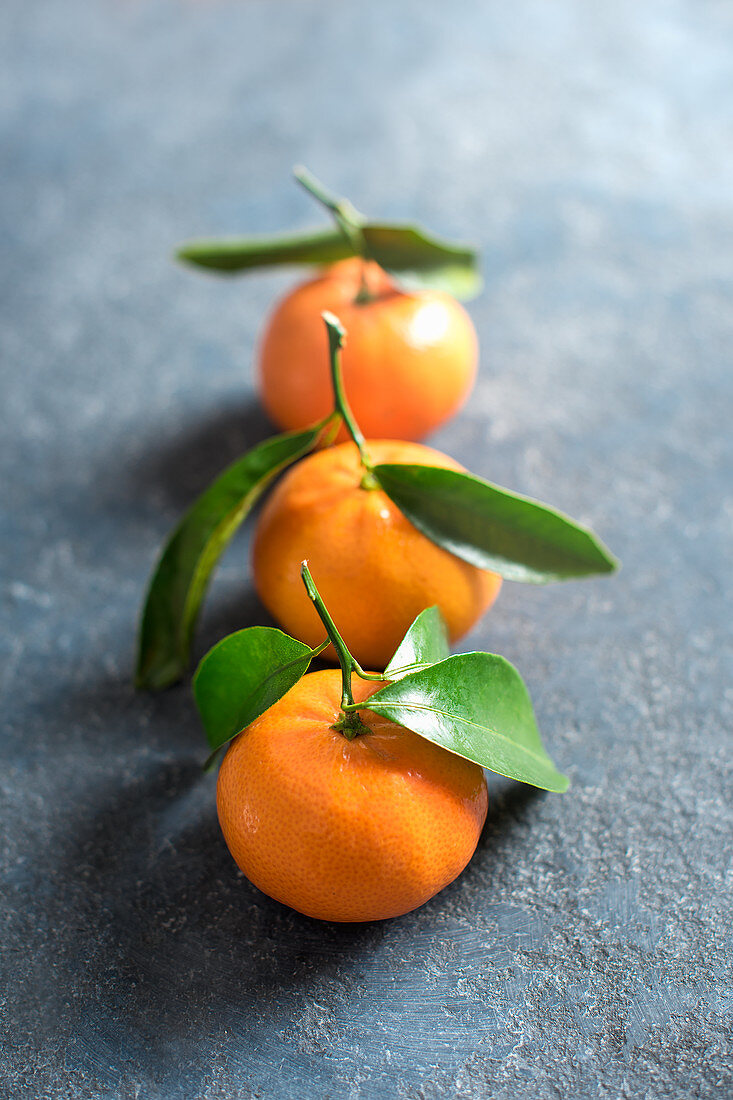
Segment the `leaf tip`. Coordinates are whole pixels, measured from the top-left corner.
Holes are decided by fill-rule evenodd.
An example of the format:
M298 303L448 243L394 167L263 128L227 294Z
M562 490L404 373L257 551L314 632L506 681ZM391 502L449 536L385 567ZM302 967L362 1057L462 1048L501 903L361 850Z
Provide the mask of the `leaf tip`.
M134 673L133 680L133 687L135 691L140 692L147 690L149 686L147 678L143 672L139 669Z
M183 242L174 249L172 257L176 262L185 264L190 263L196 263L197 261L195 245L191 242Z
M591 531L590 533L595 543L599 558L599 567L597 572L604 575L611 575L617 572L622 568L622 564L619 558L615 556L602 540Z
M622 564L621 560L609 551L607 551L609 566L608 572L611 574L619 572L622 568Z
M183 678L187 667L183 664L170 661L156 666L146 667L141 663L138 667L133 678L133 686L136 691L161 691L171 687Z

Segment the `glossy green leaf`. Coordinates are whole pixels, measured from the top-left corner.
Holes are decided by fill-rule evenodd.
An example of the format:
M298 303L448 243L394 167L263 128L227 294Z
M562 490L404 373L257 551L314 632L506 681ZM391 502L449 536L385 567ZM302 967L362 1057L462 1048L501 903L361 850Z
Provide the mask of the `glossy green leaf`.
M449 655L449 648L446 624L438 607L433 606L420 613L409 628L398 648L385 670L385 675L388 679L395 680L401 679L413 672L443 660Z
M142 617L135 685L140 688L161 689L182 678L188 666L191 637L210 577L222 553L262 492L283 469L313 449L326 422L305 430L277 436L259 445L229 467L198 499L185 516L167 543L151 580Z
M430 288L441 289L460 299L473 298L482 288L475 251L452 245L411 226L366 223L357 229L363 237L365 256L377 262L408 288ZM337 228L294 235L193 240L180 246L176 253L177 258L187 263L229 274L256 268L289 265L326 265L359 253L354 241Z
M201 661L193 679L194 697L212 750L216 751L278 701L307 671L314 654L310 647L275 628L267 627L250 627L229 635L212 648Z
M477 477L448 469L415 465L381 464L374 467L374 474L384 491L410 521L434 542L472 564L499 574L507 579L538 584L612 572L618 568L618 562L593 532L551 507L494 485Z
M181 245L176 252L176 257L184 262L226 273L234 273L254 268L304 264L327 265L353 255L354 249L340 229L334 227L305 233L270 237L248 237L192 240Z
M481 291L482 283L476 252L469 248L451 244L427 233L419 227L406 225L378 224L369 222L361 227L367 257L375 261L388 272L397 276L401 285L413 289L429 288L442 290L461 300L473 298Z
M551 791L564 792L569 781L556 770L541 741L528 691L516 669L502 657L485 653L467 653L453 656L390 684L369 698L366 708L413 731L426 739L501 775Z

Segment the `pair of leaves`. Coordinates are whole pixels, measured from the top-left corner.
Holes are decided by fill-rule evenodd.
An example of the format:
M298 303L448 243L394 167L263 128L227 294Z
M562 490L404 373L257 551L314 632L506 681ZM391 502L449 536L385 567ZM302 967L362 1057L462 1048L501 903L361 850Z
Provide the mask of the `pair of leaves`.
M367 700L367 708L383 717L413 731L426 739L503 776L559 793L567 790L568 780L557 771L543 747L529 694L519 673L506 659L496 654L474 652L450 656L435 664L425 666L382 689Z
M385 493L417 528L435 543L468 562L512 580L541 583L613 572L618 563L593 533L556 510L465 473L429 466L385 464L374 467L374 475ZM159 689L184 676L188 663L191 637L211 573L225 547L264 489L284 468L313 449L327 421L310 430L274 437L235 463L198 499L179 525L165 549L151 583L143 616L136 683L139 687Z
M200 663L193 679L194 694L212 751L216 751L273 705L306 673L314 656L324 647L313 649L276 628L268 627L249 627L227 636L211 649ZM421 613L412 624L385 672L385 679L397 680L446 658L449 654L448 638L445 623L437 607L432 607Z
M567 779L558 772L543 747L528 692L517 670L502 657L484 652L449 656L445 625L437 608L430 608L416 618L385 672L386 686L369 698L363 707L412 731L430 741L501 775L558 793L567 789ZM203 659L194 678L194 694L210 746L214 753L273 705L305 674L316 651L274 628L252 627L237 632L219 642Z
M460 299L472 298L478 294L482 286L476 254L472 249L441 240L417 226L370 222L347 201L332 194L304 168L295 168L295 179L332 215L336 223L334 229L268 237L252 237L190 241L177 250L177 257L185 262L226 273L239 272L256 268L296 264L327 265L348 257L359 255L378 264L408 289L434 288L443 290Z
M408 289L440 289L461 300L473 298L480 292L482 283L474 250L441 240L416 226L366 222L358 228L363 242L362 253L366 259L375 261ZM356 246L339 228L290 235L197 240L184 243L176 252L177 258L193 265L231 274L257 268L290 265L327 265L358 254Z

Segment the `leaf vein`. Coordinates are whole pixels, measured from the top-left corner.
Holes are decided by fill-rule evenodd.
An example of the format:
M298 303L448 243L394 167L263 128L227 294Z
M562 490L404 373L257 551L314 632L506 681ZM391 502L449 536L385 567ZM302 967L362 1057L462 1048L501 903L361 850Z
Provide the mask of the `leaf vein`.
M419 711L423 710L431 712L453 721L459 721L478 730L486 730L494 736L504 741L535 759L538 763L549 764L554 769L552 762L546 754L541 756L532 750L522 745L496 730L488 726L483 726L471 720L429 705L400 702L387 702L385 706ZM367 707L368 710L374 707Z

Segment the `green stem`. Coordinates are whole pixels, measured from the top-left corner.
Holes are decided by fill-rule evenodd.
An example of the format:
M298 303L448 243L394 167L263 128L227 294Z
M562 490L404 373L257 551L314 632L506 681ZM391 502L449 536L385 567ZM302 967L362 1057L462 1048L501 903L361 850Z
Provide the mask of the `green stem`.
M295 179L332 214L345 242L355 255L361 257L360 286L354 301L357 305L364 305L373 302L376 296L370 290L366 276L367 248L362 228L368 220L348 200L338 197L331 192L303 166L294 168Z
M360 459L366 475L362 480L362 488L374 488L377 484L373 474L373 464L367 451L364 437L352 413L344 390L341 360L341 351L346 333L339 319L328 311L323 311L321 315L326 325L329 345L330 366L335 405L359 451Z
M341 230L357 255L365 256L365 243L361 229L366 220L362 214L347 200L338 197L331 192L305 168L301 166L296 166L293 171L295 179L332 214Z
M355 703L351 686L351 676L358 666L349 651L326 607L309 570L307 561L303 561L301 567L301 576L307 592L325 628L331 643L336 651L342 675L341 719L334 725L349 741L360 733L365 732L366 728L358 713L358 707Z
M333 645L337 654L342 673L342 705L353 705L354 701L351 689L351 676L354 666L354 660L333 621L314 582L306 561L301 563L301 576L308 595L324 625L330 641Z

